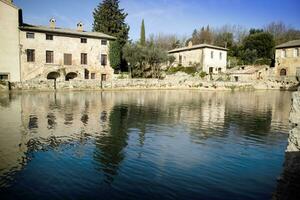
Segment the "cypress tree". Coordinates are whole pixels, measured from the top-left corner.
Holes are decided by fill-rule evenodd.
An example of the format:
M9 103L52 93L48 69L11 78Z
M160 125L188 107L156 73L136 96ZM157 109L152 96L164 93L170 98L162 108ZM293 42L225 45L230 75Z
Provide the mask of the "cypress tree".
M143 46L145 46L146 42L145 29L144 20L143 18L141 26L140 39L140 44Z

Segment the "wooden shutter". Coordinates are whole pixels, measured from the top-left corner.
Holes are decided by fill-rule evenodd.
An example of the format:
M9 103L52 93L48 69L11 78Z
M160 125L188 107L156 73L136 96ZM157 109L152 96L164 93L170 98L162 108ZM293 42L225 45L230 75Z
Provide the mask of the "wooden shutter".
M72 65L72 54L64 54L64 65Z

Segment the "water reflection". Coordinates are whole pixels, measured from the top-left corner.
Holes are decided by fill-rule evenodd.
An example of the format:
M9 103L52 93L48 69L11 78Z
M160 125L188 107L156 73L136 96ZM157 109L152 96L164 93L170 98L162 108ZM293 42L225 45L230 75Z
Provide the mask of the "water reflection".
M130 91L128 92L75 92L6 94L0 95L0 125L1 129L0 140L0 187L11 187L16 172L21 171L28 163L30 159L35 159L31 153L38 152L42 150L47 151L56 148L58 152L61 146L68 144L78 145L81 153L75 154L81 157L85 154L84 147L89 145L92 152L91 157L98 173L103 174L103 182L109 185L113 185L116 178L124 174L119 171L134 154L139 159L153 159L150 163L159 163L167 159L168 153L162 153L160 149L176 153L178 157L172 161L179 159L177 164L188 158L184 155L186 146L182 145L209 145L221 141L234 144L249 145L255 144L272 145L283 141L285 137L272 137L277 132L288 132L288 123L290 92L284 92L225 92L173 91ZM179 146L174 149L170 149L173 145L163 142L172 138L174 143ZM192 164L195 160L188 160ZM150 156L144 158L143 154ZM194 151L205 151L200 149ZM192 156L195 153L189 152ZM156 161L157 157L161 159Z

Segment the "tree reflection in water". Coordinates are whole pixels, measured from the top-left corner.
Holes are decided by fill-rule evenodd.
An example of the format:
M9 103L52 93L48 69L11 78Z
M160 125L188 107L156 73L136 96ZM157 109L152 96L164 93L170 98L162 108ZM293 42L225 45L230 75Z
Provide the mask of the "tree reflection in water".
M114 181L114 176L118 174L118 169L120 164L124 158L124 154L123 150L127 145L127 141L128 137L127 133L128 123L128 108L124 106L117 106L112 109L110 114L109 123L110 123L110 127L107 134L97 138L96 145L96 151L94 154L94 159L99 162L100 168L103 172L105 177L105 182L110 183ZM105 113L101 113L101 119L104 120Z

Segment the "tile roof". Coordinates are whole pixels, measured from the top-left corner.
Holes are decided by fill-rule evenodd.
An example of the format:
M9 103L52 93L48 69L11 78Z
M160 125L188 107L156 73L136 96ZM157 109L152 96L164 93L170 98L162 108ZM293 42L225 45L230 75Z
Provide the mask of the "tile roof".
M216 46L207 44L200 44L198 45L194 45L190 47L186 47L178 48L168 51L168 53L173 53L178 52L191 50L203 48L208 48L217 49L221 50L228 51L228 49L223 47Z
M98 38L108 39L115 40L116 38L112 36L99 32L95 32L79 31L74 29L70 29L60 28L58 27L52 28L44 26L38 26L27 24L23 24L19 27L21 30L28 31L43 32L50 33L54 33L68 35L72 35L85 37Z
M300 40L294 40L281 44L277 46L275 47L277 48L281 48L296 47L300 47Z

